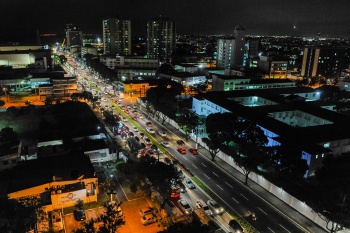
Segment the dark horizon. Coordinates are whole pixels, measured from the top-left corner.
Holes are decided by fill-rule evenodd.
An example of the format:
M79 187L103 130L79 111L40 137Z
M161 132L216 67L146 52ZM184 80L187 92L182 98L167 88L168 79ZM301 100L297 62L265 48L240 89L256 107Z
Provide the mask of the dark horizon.
M240 0L234 1L222 0L214 4L207 0L193 0L189 2L182 0L167 2L155 0L150 3L133 1L122 2L118 3L112 0L107 0L94 4L80 0L64 0L49 3L43 0L2 0L2 9L6 10L0 15L1 41L7 41L23 39L35 40L38 29L40 34L49 33L57 33L63 36L65 25L70 23L78 25L84 34L102 34L102 18L121 16L119 17L131 20L133 36L145 35L147 21L160 15L167 17L176 23L177 34L193 34L216 35L220 34L231 35L235 27L239 25L247 28L247 34L256 35L305 36L316 36L319 32L322 37L349 37L350 29L347 25L350 20L350 14L347 13L346 8L349 4L347 0L339 0L333 3L328 0L308 1L296 0L292 2L281 2L277 0L271 0L267 2L256 2L252 0Z

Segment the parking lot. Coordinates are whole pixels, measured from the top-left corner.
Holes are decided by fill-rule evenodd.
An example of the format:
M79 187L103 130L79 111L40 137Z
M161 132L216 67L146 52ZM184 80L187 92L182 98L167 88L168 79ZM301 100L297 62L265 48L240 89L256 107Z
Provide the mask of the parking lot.
M145 198L139 198L141 199L136 199L122 203L121 208L123 212L123 216L126 223L120 227L117 231L119 233L142 232L145 233L154 233L159 231L163 229L158 222L151 224L145 227L141 222L140 208L147 207L151 206L151 203ZM67 214L64 216L64 220L67 233L71 233L74 230L78 228L83 226L83 222L77 221L74 218L73 214ZM85 222L91 220L89 219L94 219L105 211L103 207L85 210L86 218Z

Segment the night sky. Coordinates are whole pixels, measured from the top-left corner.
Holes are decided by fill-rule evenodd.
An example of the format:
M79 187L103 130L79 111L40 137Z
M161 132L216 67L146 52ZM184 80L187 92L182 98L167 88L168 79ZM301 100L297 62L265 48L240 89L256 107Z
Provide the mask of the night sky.
M79 25L83 33L102 33L102 18L119 16L132 20L132 35L144 35L146 31L146 21L160 15L168 17L177 23L177 34L232 34L234 27L241 24L247 28L247 34L278 35L315 36L318 32L323 36L350 36L350 0L295 0L291 1L283 0L201 0L124 0L100 0L96 1L68 0L0 0L0 32L1 40L31 36L35 37L37 28L40 33L63 33L65 23L73 23Z

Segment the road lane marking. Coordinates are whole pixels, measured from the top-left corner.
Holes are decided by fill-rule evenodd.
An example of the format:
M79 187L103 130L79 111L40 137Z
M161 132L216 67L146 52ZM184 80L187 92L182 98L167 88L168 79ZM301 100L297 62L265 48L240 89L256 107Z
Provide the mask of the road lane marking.
M273 230L268 227L267 227L271 232L275 233Z
M204 167L207 167L205 164L201 163Z
M194 168L198 169L198 167L194 165L191 166L196 167Z
M266 215L268 214L262 210L262 209L258 207L258 209Z
M242 194L240 194L241 196L247 200L250 200Z
M239 200L238 202L235 198L232 197L233 200L238 204L239 204Z
M278 225L280 226L285 230L290 233L292 233L290 231L280 224Z
M214 175L218 177L220 176L218 175L217 175L214 171L213 173Z
M233 186L226 182L225 181L226 184L232 188L233 188Z
M186 160L189 160L185 157L182 157Z
M205 176L209 179L211 178L205 174L203 175Z
M217 185L221 190L224 190L221 186Z

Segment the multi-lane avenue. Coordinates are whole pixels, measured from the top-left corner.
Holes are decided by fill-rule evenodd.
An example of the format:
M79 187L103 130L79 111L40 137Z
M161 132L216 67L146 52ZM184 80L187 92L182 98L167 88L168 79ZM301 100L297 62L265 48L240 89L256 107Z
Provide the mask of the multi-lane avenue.
M299 232L326 232L311 221L299 214L294 210L272 196L267 192L258 192L242 182L242 177L237 171L233 173L233 168L229 169L225 169L216 162L211 161L206 150L202 148L198 150L200 154L194 155L187 150L195 146L193 140L185 143L186 154L182 154L177 151L178 147L176 140L185 138L180 132L171 126L163 125L151 118L148 118L147 115L139 105L137 110L145 116L134 121L142 128L146 130L146 122L151 121L156 134L148 135L158 142L169 141L169 147L165 148L171 155L187 167L195 177L207 186L217 197L210 197L202 192L198 187L195 189L187 189L187 193L182 195L194 209L195 207L195 202L200 198L206 201L209 199L217 198L219 202L223 204L227 212L222 215L215 216L215 218L225 231L229 231L226 216L230 214L241 217L247 221L252 227L251 229L255 229L260 232L292 233ZM121 111L120 107L115 102L117 96L106 93L102 93L101 104L105 105L112 109L114 108ZM254 221L248 217L248 212L254 212L258 219ZM97 88L104 91L106 88L104 83L98 81ZM84 75L84 77L89 82L95 81L95 77L91 75ZM130 105L130 100L123 99L121 105L125 106ZM156 133L161 130L165 132L167 136L163 137ZM128 122L123 122L131 129L132 125ZM82 69L81 73L87 74L87 72ZM135 136L139 136L139 132L135 132Z

